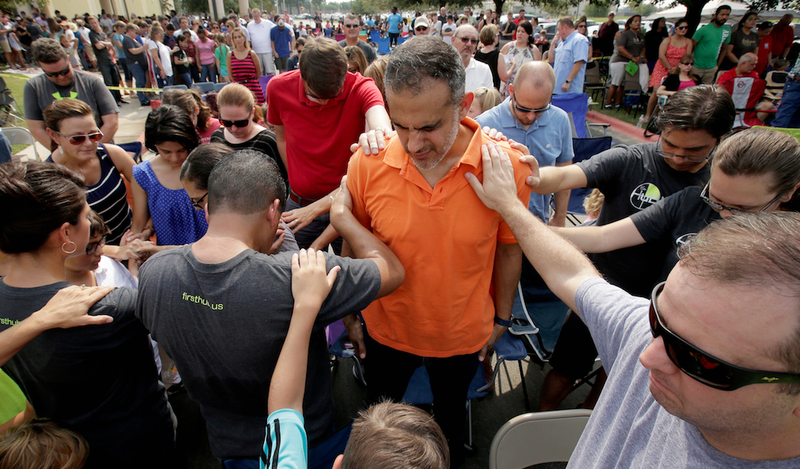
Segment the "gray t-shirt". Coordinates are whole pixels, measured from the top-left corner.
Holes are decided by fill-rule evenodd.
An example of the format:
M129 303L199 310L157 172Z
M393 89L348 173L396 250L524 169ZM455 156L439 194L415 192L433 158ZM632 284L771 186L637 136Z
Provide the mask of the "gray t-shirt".
M590 330L604 366L609 372L607 382L585 430L569 462L568 468L713 468L800 468L800 458L780 461L747 461L728 456L711 446L696 427L670 414L654 400L649 390L649 372L638 360L639 355L650 343L652 338L648 319L649 303L646 299L634 297L600 279L585 280L576 293L577 309Z
M368 44L363 41L359 40L357 44L360 49L364 52L368 65L372 63L377 57L375 49ZM343 47L347 47L346 40L339 41L339 45Z
M190 245L160 253L147 261L141 268L137 314L155 339L175 361L189 395L200 407L207 424L210 446L215 457L226 459L257 459L261 451L267 414L267 399L272 374L290 323L294 303L291 287L291 254L264 255L248 249L226 262L214 264L201 263L194 255ZM376 296L381 282L379 270L373 261L334 257L326 254L327 267L342 266L333 288L320 311L311 337L303 412L311 448L323 441L333 424L334 405L324 326L367 306Z
M625 30L619 37L615 43L615 48L611 59L611 63L623 62L627 62L630 60L620 54L617 48L620 47L624 47L629 53L635 57L640 56L642 51L645 47L645 36L640 31L638 34L631 30Z
M25 119L43 121L43 112L53 101L68 98L77 99L88 104L93 112L98 129L103 126L102 116L119 113L119 109L113 96L103 82L102 78L82 71L73 70L74 79L71 85L65 87L57 86L43 74L35 77L27 81L24 87L24 103Z

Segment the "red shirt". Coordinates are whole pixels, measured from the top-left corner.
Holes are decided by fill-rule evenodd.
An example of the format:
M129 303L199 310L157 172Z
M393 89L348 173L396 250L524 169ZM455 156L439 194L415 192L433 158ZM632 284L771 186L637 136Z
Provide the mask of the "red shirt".
M302 197L312 199L322 198L338 186L346 172L351 153L349 148L365 130L365 113L374 106L383 106L383 97L373 81L358 74L347 73L342 94L323 106L308 99L299 71L298 70L276 76L270 80L267 89L268 123L285 127L287 169L291 190Z
M784 26L778 23L773 28L769 36L771 36L773 41L773 50L775 56L780 56L786 47L791 47L794 39L794 29L790 26Z
M757 53L758 57L758 61L755 70L761 76L765 71L768 64L768 57L771 52L774 52L773 45L773 39L771 35L767 35L759 40L758 48Z
M741 75L737 75L735 68L729 70L721 75L717 83L719 85L723 84L729 80L739 77L746 77L759 78L758 73L752 70L749 74Z

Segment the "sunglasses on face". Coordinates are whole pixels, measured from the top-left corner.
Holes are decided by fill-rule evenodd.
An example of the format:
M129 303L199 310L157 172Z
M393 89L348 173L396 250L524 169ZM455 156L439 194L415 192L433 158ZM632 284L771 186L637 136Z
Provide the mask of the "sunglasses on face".
M65 76L70 72L71 66L68 64L63 70L56 72L45 72L45 76L52 78L56 78L60 76Z
M672 332L664 325L657 307L657 299L664 287L666 282L662 282L655 287L652 293L649 314L649 319L653 338L662 337L667 355L674 364L684 373L703 384L713 388L725 391L732 391L747 385L756 384L781 383L800 383L800 375L785 373L753 370L735 366L719 359L699 349Z
M550 102L545 108L537 109L531 109L519 106L516 101L516 97L512 97L515 108L518 112L526 114L529 113L541 114L547 111L551 108Z
M428 29L428 27L421 26L414 29L417 31L427 31Z
M689 62L691 63L681 63L681 65L693 66L694 64L694 62Z
M70 144L77 145L82 144L87 138L93 142L98 142L103 138L104 134L99 130L90 134L78 135L74 135L69 137L57 131L54 131L62 137L68 140Z
M357 24L345 24L345 28L351 29L353 28L357 28L360 26Z
M684 30L688 29L688 26L678 26L680 27L676 27L675 29L680 30Z
M203 196L198 199L196 199L190 198L191 205L195 208L199 210L203 210L204 209L203 200L207 197L208 193L207 191Z
M250 121L249 119L244 119L232 121L233 120L220 119L220 121L224 127L230 128L231 127L235 126L240 128L247 127Z
M102 239L96 242L87 244L85 251L86 255L94 255L98 250L98 249L103 247L106 243L106 239L105 235Z
M468 38L462 37L458 37L456 38L460 40L465 44L469 43L473 45L477 45L479 42L479 40L477 39Z

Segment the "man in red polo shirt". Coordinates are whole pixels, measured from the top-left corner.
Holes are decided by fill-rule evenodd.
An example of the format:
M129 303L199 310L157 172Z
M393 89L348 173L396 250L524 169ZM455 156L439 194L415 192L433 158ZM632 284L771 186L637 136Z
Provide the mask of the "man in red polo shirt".
M352 198L353 215L395 253L406 270L405 282L395 293L375 302L362 311L368 334L363 337L359 320L351 316L346 322L350 336L364 360L370 402L386 397L399 402L416 368L426 365L434 398L434 415L448 440L453 468L464 462L463 430L467 389L487 348L508 328L513 299L521 268L521 252L516 241L496 212L486 209L468 185L467 173L482 178L481 152L490 139L467 114L474 96L465 90L465 69L456 49L433 36L417 36L398 47L389 57L385 77L385 90L397 133L377 155L366 156L360 148L352 158L348 169L347 186ZM520 200L527 204L531 192L524 180L531 170L519 161L520 154L503 143L514 164Z
M766 73L767 66L771 64L774 51L773 46L773 39L770 34L773 28L772 22L764 21L758 25L757 30L759 40L757 56L758 54L758 61L755 70L762 78Z
M293 229L298 245L302 248L314 247L320 250L339 236L331 228L324 238L318 239L328 226L332 194L337 190L351 155L350 144L357 141L367 125L369 129L391 129L391 123L383 103L382 95L372 80L347 71L348 62L343 48L333 40L319 38L307 41L299 62L299 70L279 75L271 80L267 88L268 120L274 127L278 149L288 173L290 189L283 220ZM335 249L340 251L341 241L336 240Z
M793 18L793 14L785 14L777 24L773 28L770 35L773 39L773 58L780 58L785 59L788 55L794 40L794 30L791 24Z

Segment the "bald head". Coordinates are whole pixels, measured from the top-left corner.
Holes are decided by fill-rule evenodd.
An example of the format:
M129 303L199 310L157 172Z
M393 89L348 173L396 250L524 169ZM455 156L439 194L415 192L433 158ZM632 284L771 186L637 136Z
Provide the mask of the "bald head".
M742 63L758 62L758 57L755 53L749 52L744 54L739 58L739 62Z
M555 85L555 75L552 67L549 63L540 61L531 61L522 65L518 71L514 82L514 86L517 90L523 87L531 87L537 89L544 90L551 94Z
M468 33L478 38L478 31L474 26L467 24L458 27L455 32L455 37L464 37L464 33Z

